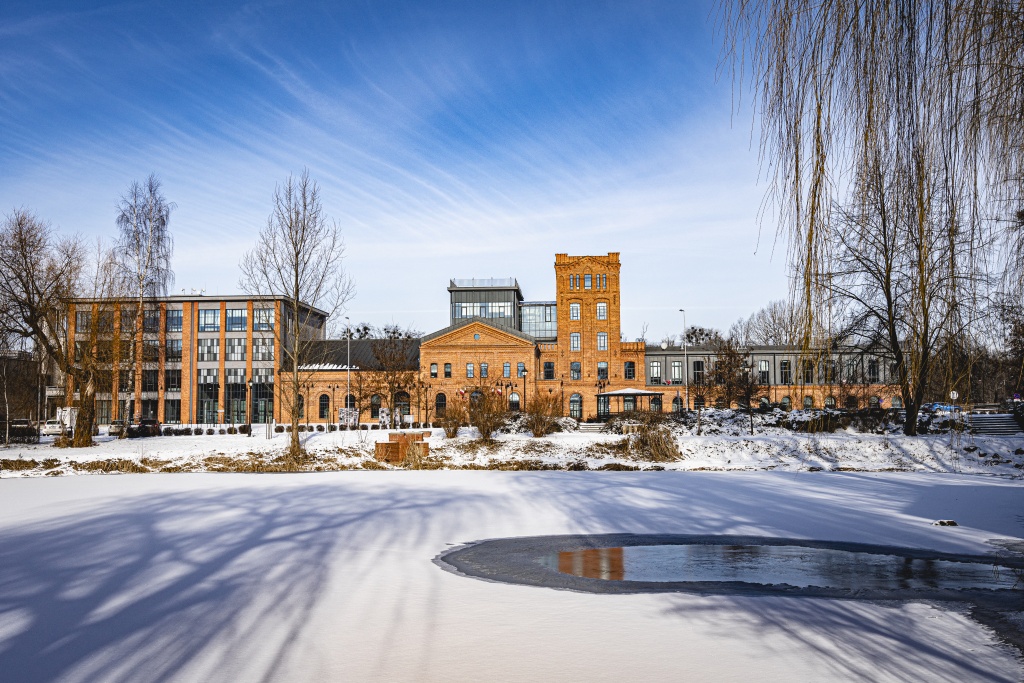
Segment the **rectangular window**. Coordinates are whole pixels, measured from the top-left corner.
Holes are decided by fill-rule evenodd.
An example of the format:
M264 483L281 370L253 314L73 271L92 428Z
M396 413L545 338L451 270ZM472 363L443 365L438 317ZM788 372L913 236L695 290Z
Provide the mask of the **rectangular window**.
M704 361L698 360L693 361L693 378L694 384L698 385L698 386L703 384L705 380L705 366Z
M92 316L91 311L76 311L75 321L76 319L76 332L88 331L91 327L92 321Z
M597 378L600 380L608 380L608 362L598 362L597 373Z
M245 375L245 368L229 368L225 370L225 378L226 384L246 384Z
M165 352L165 362L180 362L182 359L182 339L168 339L166 343Z
M806 360L803 364L803 384L813 384L814 380L814 366L812 361Z
M444 363L444 378L452 378L452 368L451 363Z
M574 291L575 287L575 276L570 274L569 279L569 289Z
M273 369L271 368L257 368L253 370L253 380L254 384L274 384Z
M220 332L220 309L200 309L199 314L198 332Z
M165 399L164 404L164 423L177 424L181 422L181 399Z
M682 361L671 361L671 379L674 384L679 384L683 382L683 365Z
M767 360L760 360L758 363L758 374L759 372L758 380L759 384L764 385L770 384L770 362Z
M272 338L253 338L253 361L274 361L274 350L275 340Z
M101 334L111 334L114 330L114 314L112 310L106 309L101 309L98 314L97 327L97 331Z
M202 385L219 385L219 374L218 369L213 368L209 369L199 369L197 372L197 384Z
M144 310L143 319L143 331L147 333L158 333L160 326L160 310Z
M874 384L880 382L879 363L877 359L870 359L868 363L867 373L868 377L868 382Z
M584 289L588 290L592 289L592 274L584 274Z
M581 316L581 305L578 303L570 303L570 320L580 320Z
M649 383L654 384L661 384L661 361L650 361L649 379Z
M155 370L145 369L142 374L142 392L158 392L159 371Z
M602 351L608 351L608 336L606 332L601 332L597 334L597 350Z
M112 400L108 399L104 399L95 401L96 411L96 420L97 424L109 424L111 420Z
M581 362L572 362L570 365L570 376L572 380L581 380Z
M438 367L437 363L430 363L430 378L438 378Z
M520 377L525 377L526 373L526 368L525 363L521 362L517 364L517 375Z
M467 363L466 368L466 378L474 378L475 374L475 369L473 363Z
M180 309L168 309L166 312L166 319L165 324L166 332L182 332L183 326L183 311Z
M635 368L635 362L631 361L624 362L624 378L627 380L635 380L636 371Z
M143 362L157 362L159 359L159 349L160 347L158 339L147 339L143 341Z
M607 275L605 274L603 275L602 276L602 288L603 290L607 290Z
M580 333L570 333L570 351L580 351Z
M225 361L245 361L246 340L243 338L228 338L226 341L226 350Z
M274 308L260 308L253 310L253 331L273 331L274 327Z
M176 392L181 390L181 369L169 369L165 371L165 391L170 392Z
M130 370L120 370L119 374L118 391L123 393L126 392L130 392L134 391L134 381L133 372Z
M598 302L596 308L596 312L597 320L607 320L607 303L603 302Z
M780 380L781 384L786 385L792 384L792 371L791 362L788 360L780 361Z
M198 353L197 355L198 361L204 362L219 361L219 339L213 338L208 339L198 339Z
M503 365L503 377L507 378L511 377L511 363L506 361Z
M543 380L551 380L555 379L555 366L554 362L544 362L543 369Z
M480 378L488 378L488 363L480 363Z
M226 309L226 331L231 332L242 332L246 331L247 323L247 309Z
M134 306L122 306L120 316L121 320L120 325L120 330L123 335L130 335L136 330L136 318Z

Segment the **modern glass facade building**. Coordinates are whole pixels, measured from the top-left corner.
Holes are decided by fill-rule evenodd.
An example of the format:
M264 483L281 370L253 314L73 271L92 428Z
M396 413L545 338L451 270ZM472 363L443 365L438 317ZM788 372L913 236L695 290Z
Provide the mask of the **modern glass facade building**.
M517 281L513 278L452 279L448 288L451 304L451 325L470 319L477 318L496 326L519 330L519 310L523 297Z

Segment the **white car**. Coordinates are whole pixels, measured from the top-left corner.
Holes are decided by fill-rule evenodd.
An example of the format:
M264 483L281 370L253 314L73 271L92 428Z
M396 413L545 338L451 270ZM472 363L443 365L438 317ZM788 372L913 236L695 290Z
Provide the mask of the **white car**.
M40 435L45 436L60 436L68 430L63 426L59 420L52 419L45 422L40 431Z

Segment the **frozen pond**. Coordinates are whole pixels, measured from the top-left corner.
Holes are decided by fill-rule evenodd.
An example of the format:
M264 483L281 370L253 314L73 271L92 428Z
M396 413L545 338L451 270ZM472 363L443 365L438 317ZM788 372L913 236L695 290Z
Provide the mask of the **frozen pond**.
M563 574L603 580L660 583L689 582L741 582L766 585L781 584L802 588L812 587L844 590L1011 589L1021 580L1014 571L988 563L956 561L790 545L671 544L600 548L558 552L545 558L547 566Z

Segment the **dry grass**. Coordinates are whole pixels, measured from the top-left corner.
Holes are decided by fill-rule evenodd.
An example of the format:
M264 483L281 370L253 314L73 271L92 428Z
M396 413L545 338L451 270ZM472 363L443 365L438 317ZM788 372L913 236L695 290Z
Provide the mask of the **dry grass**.
M674 438L668 430L659 426L643 425L638 432L628 437L628 448L634 458L644 460L656 462L670 462L684 458L679 450Z
M34 469L40 465L36 460L32 459L28 460L12 459L0 459L0 470L20 471Z

